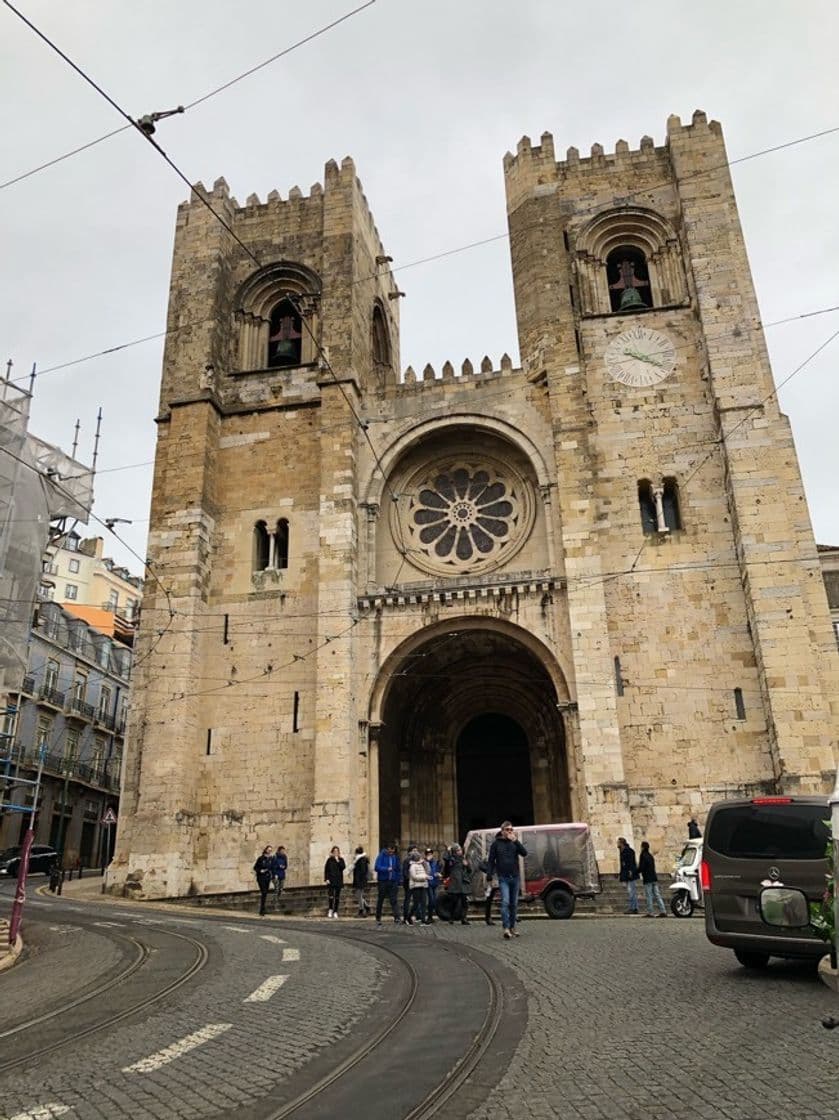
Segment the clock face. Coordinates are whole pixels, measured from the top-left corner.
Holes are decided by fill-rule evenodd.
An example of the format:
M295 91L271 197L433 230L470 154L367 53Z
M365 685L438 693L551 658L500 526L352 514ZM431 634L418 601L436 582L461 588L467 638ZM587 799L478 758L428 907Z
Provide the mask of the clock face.
M611 378L630 386L639 387L651 386L665 379L672 373L676 363L675 346L665 334L641 325L637 325L615 337L605 351L605 364Z

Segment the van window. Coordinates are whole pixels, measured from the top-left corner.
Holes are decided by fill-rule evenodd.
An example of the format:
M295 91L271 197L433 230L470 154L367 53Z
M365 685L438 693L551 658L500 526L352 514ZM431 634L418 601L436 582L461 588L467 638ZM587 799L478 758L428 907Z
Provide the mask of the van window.
M809 860L824 860L829 828L825 822L829 812L826 806L793 802L789 804L735 806L718 809L712 818L706 842L708 849L731 858Z

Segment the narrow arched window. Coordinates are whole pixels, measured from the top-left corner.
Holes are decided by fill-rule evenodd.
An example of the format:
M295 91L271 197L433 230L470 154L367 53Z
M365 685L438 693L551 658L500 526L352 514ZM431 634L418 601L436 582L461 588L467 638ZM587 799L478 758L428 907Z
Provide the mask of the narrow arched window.
M302 325L301 318L293 302L286 297L274 306L270 315L267 364L268 369L299 365L301 361L302 343Z
M663 482L662 502L665 526L672 531L682 529L680 512L678 488L675 478L665 478Z
M610 251L606 262L611 311L625 313L644 309L652 306L651 292L648 265L644 254L640 249L630 246L622 246Z
M638 500L643 532L647 534L657 533L658 523L656 507L652 484L648 479L638 481Z
M274 567L277 569L285 569L288 567L289 551L289 522L285 519L280 519L277 523L276 530L274 536Z
M390 367L392 361L391 354L390 337L384 313L380 305L374 304L371 327L372 342L371 346L373 362L378 365Z
M252 562L254 571L265 571L270 565L270 556L271 542L265 521L261 520L255 523L253 534L253 558Z

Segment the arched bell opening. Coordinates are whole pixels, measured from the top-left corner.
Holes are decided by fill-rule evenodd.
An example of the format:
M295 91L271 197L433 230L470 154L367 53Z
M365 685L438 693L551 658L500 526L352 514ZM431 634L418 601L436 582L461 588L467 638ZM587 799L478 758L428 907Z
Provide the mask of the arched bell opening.
M378 785L378 840L441 846L463 839L471 827L494 827L507 817L518 823L547 823L573 819L565 731L553 678L537 655L507 631L474 626L433 634L425 644L413 644L401 659L391 659L377 739Z

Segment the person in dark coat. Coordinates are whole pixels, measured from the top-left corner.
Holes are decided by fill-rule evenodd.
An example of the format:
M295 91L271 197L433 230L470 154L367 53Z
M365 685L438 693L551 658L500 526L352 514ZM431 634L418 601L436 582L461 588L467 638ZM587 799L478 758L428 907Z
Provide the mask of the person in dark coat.
M343 878L346 865L338 846L333 846L324 867L324 879L327 884L328 894L328 917L337 919L339 915L340 896L343 884Z
M658 884L655 862L648 841L642 841L638 864L638 869L644 888L647 912L646 917L651 918L655 916L655 906L660 907L659 917L667 917L667 911Z
M266 912L266 900L273 876L273 849L270 845L265 847L253 866L260 892L260 904L259 915L264 916Z
M434 850L430 848L426 848L424 855L427 863L429 872L428 889L428 919L430 924L434 919L436 911L436 901L437 891L441 881L442 864L436 857Z
M277 849L272 861L272 873L274 878L275 900L275 910L279 904L281 894L284 888L288 865L288 858L284 846L280 845Z
M356 896L359 917L366 917L371 909L366 898L366 892L369 876L370 861L362 846L358 846L355 851L351 872L352 876L352 886Z
M626 885L627 897L627 908L626 913L633 914L638 914L637 880L639 876L635 852L624 837L619 837L617 842L620 863L619 880Z
M688 822L688 839L700 839L702 835L699 825L694 816L691 816Z
M471 888L471 873L463 858L463 850L460 845L454 844L449 848L448 865L448 875L449 881L447 889L448 893L452 898L451 925L457 918L462 925L468 925L468 895Z
M527 850L518 839L514 827L510 821L505 821L490 848L487 864L487 880L497 877L499 891L501 902L501 913L504 939L509 939L519 935L516 928L517 918L517 905L520 887L519 858L527 855Z

